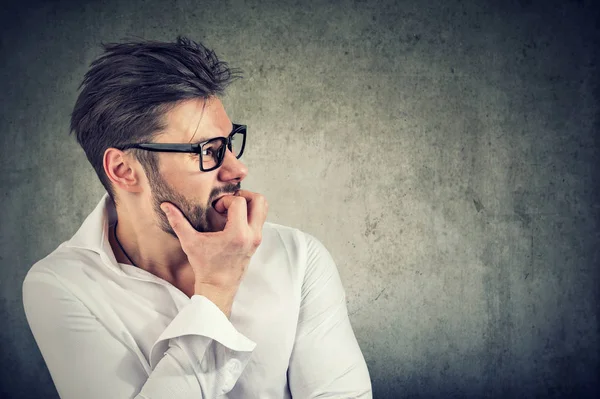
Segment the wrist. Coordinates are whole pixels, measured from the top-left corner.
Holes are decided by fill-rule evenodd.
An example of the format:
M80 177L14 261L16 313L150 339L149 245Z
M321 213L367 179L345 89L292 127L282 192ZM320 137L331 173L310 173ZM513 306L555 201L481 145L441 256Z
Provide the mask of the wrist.
M231 292L220 288L205 284L195 284L194 290L194 294L204 296L212 302L229 318L231 313L235 292Z

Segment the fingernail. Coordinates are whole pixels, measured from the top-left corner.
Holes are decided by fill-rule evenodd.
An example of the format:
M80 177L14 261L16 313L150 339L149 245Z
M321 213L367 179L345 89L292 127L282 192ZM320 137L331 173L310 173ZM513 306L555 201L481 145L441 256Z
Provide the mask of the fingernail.
M168 214L169 212L169 207L165 205L161 205L161 208L165 214Z

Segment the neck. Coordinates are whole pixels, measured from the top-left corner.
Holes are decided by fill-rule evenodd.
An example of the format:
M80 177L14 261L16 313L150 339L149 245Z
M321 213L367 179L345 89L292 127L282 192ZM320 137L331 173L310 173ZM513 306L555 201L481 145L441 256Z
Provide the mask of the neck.
M139 212L140 207L126 207L121 203L117 208L117 222L115 228L109 230L109 241L118 262L132 265L147 271L171 282L178 279L182 272L189 268L187 257L181 248L179 240L164 231L151 219Z

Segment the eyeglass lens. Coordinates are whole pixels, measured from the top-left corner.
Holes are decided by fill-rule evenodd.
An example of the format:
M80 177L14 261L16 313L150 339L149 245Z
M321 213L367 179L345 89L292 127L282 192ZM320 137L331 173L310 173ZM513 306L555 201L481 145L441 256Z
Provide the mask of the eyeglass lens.
M236 133L231 136L230 142L229 149L236 157L237 158L239 158L242 152L244 145L244 135L240 133Z
M209 170L218 166L221 162L225 154L226 148L226 139L214 139L203 145L201 155L202 169ZM230 139L229 149L236 158L239 158L244 147L244 135L241 133L234 133Z

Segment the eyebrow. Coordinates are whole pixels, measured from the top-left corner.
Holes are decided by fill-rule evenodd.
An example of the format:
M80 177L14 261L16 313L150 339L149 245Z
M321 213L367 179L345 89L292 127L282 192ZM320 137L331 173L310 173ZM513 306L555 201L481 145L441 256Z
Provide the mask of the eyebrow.
M192 142L189 142L189 144L196 145L200 144L200 143L208 140L211 138L205 137L200 137L199 139Z

